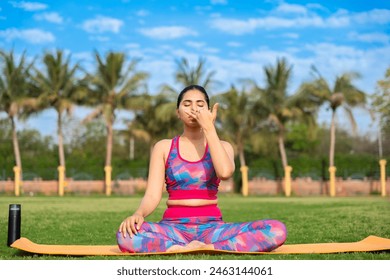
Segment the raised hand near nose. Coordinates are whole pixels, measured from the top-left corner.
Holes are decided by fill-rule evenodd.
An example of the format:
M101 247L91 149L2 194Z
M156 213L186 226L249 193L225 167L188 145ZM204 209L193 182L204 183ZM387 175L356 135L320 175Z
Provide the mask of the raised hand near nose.
M203 108L187 113L189 115L193 118L198 122L202 129L208 129L212 126L214 125L217 115L219 104L217 103L213 106L212 110L203 109Z

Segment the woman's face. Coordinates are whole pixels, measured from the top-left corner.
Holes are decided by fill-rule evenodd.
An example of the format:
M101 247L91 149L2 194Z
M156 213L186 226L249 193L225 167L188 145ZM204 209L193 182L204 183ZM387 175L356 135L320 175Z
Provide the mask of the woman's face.
M191 112L195 112L199 110L207 110L208 106L205 97L203 93L197 90L188 90L184 95L177 110L177 114L180 119L185 122L189 124L193 124L193 123L197 124L197 121L188 114Z

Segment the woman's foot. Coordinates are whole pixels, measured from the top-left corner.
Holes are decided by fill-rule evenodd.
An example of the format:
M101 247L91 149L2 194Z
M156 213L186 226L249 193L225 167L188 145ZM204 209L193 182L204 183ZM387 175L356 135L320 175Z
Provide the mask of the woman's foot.
M199 249L208 250L213 250L214 248L213 244L207 244L203 242L197 240L193 240L188 244L184 246L178 245L174 245L167 249L166 252L178 252L194 250L201 250Z
M187 250L185 246L178 245L174 245L170 247L165 251L168 252L178 252L185 251Z
M206 244L203 242L196 240L191 241L189 244L188 243L185 247L189 250L203 249L204 247L208 245L209 244ZM213 245L211 244L210 244L209 245Z

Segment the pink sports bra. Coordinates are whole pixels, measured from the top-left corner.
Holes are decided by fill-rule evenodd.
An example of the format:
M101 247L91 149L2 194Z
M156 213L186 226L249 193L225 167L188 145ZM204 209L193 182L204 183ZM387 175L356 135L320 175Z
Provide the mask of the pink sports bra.
M166 162L165 177L166 189L169 195L169 200L192 199L204 199L213 200L217 199L218 188L220 180L216 175L207 144L206 146L204 156L198 161L192 162L184 159L180 156L179 141L180 136L176 136L172 140L170 151Z

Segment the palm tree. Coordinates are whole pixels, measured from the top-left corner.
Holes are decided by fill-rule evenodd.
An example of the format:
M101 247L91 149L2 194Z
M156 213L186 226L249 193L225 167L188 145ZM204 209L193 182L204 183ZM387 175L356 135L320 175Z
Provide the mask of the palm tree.
M386 167L387 161L383 157L382 131L389 130L390 126L390 66L386 71L384 79L377 81L377 88L376 93L372 97L373 104L372 105L374 109L379 116L378 129L378 146L379 154L380 176L381 192L381 196L386 197Z
M59 172L59 195L62 196L63 192L66 164L65 163L65 159L63 139L63 119L65 114L70 115L75 103L81 99L82 95L85 91L78 81L76 76L79 66L77 63L71 67L70 62L70 54L66 59L62 50L57 50L54 54L50 53L46 53L43 58L43 64L44 68L42 71L35 68L35 74L33 77L34 82L40 93L38 100L42 111L43 110L49 108L54 108L57 113L57 130L58 142L59 164L58 170Z
M92 113L85 118L84 122L89 121L99 116L103 116L105 123L107 132L106 147L105 172L106 178L105 182L107 195L111 195L111 173L112 169L111 165L112 157L113 133L113 127L116 117L117 110L124 109L132 109L135 105L133 101L140 88L145 86L144 83L147 77L146 73L136 71L137 60L132 60L126 68L126 58L124 54L119 52L108 52L104 59L95 51L95 56L97 64L97 68L95 74L90 77L90 93L88 97L88 104L97 107Z
M25 51L21 56L18 63L15 58L13 50L8 53L0 51L0 56L2 60L2 70L0 76L0 110L6 113L11 124L13 148L14 149L15 165L14 169L15 175L15 195L20 196L20 185L22 178L22 165L17 133L16 124L15 125L16 118L23 118L23 111L27 107L34 104L31 88L31 84L29 82L30 73L29 72L34 62L28 63L27 64Z
M350 122L352 128L352 132L356 133L357 126L353 114L352 109L355 107L360 106L364 107L366 103L366 94L355 86L353 84L353 80L360 77L359 73L353 72L344 73L336 77L333 87L321 75L315 67L312 67L313 72L316 76L314 80L310 82L303 83L301 87L302 93L310 98L317 98L328 105L332 112L331 118L330 137L329 165L330 177L330 195L335 197L335 175L336 169L334 165L334 160L336 137L336 113L339 108L343 108Z
M186 58L182 58L176 61L177 69L175 73L175 82L179 84L182 88L191 85L199 85L203 87L207 90L211 89L211 88L216 82L213 78L216 73L215 71L211 71L207 72L205 68L206 60L203 58L199 58L196 66L192 68ZM162 92L165 92L178 94L176 90L172 87L168 85L163 85Z
M246 163L244 149L245 151L245 143L250 137L252 132L254 121L252 117L252 103L249 94L245 92L245 90L238 91L233 85L227 92L218 95L215 98L220 104L219 116L223 124L222 135L225 139L233 143L238 154L241 168L240 168L242 175L242 192L244 196L248 196L248 168Z
M378 121L379 129L379 145L381 142L381 131L385 131L390 129L390 67L386 70L385 77L377 82L377 88L375 94L372 95L372 106L378 115L379 123ZM381 159L383 155L381 144L379 147L379 155Z
M291 187L290 175L293 167L289 166L285 147L286 127L287 123L295 120L300 119L312 125L315 123L314 118L314 110L308 109L310 104L306 102L304 96L300 93L289 95L287 92L288 85L292 74L292 66L288 64L285 58L277 59L276 66L270 65L263 67L266 79L266 84L264 88L254 86L254 93L260 95L254 106L254 113L258 116L259 120L265 120L260 123L271 131L277 134L278 144L280 154L285 175L285 194L290 197Z
M203 58L199 58L197 66L195 68L191 68L187 59L183 58L177 62L178 69L175 75L176 82L180 83L185 86L196 84L196 85L200 85L207 89L211 87L215 81L213 79L214 74L215 76L215 71L208 72L205 70L205 66L206 60Z
M283 166L285 169L288 165L287 156L285 150L285 146L284 142L286 130L285 124L293 114L290 108L289 99L287 92L288 83L291 77L293 67L288 65L286 59L278 59L276 67L273 67L272 65L264 67L264 71L266 76L266 86L261 100L263 101L268 113L268 117L271 125L275 126L278 133L278 143Z
M150 144L150 150L159 139L175 136L179 131L179 122L175 112L176 103L173 98L174 97L164 94L159 94L154 96L149 95L144 97L145 103L143 109L136 113L135 118L128 124L128 130L131 134L133 136Z

